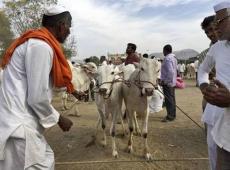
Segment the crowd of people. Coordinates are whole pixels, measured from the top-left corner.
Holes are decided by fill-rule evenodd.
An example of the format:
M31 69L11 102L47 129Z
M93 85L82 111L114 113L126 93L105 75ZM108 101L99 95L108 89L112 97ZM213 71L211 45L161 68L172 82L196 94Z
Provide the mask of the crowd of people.
M71 120L59 114L57 110L51 105L53 87L61 88L65 87L68 92L80 100L84 94L75 90L71 82L72 77L71 72L66 59L63 53L61 45L70 33L70 30L72 18L70 12L61 6L54 6L47 9L42 18L42 28L34 30L29 30L13 42L7 50L1 63L3 71L0 92L0 170L20 170L24 169L28 170L32 169L49 170L54 169L55 161L53 152L43 135L44 130L58 124L63 131L69 131L73 124ZM200 88L203 95L203 99L202 106L203 110L202 121L206 124L207 132L207 139L210 168L212 170L230 170L230 108L230 62L229 58L230 50L230 2L227 1L216 4L214 8L216 14L205 18L200 25L211 42L208 49L204 50L200 55L199 60L195 62L197 84ZM172 46L168 44L163 47L164 58L161 64L161 70L158 78L159 90L162 86L162 93L155 93L152 97L149 107L151 112L157 112L161 110L163 101L165 102L166 110L166 115L161 122L170 122L176 120L176 110L175 87L184 88L185 86L183 79L185 75L186 65L180 62L178 64L176 57L173 53ZM128 42L126 50L127 57L120 62L125 65L139 63L140 57L136 52L137 45ZM107 61L106 56L101 56L100 61L101 65L112 64ZM143 58L149 58L148 54L144 54Z

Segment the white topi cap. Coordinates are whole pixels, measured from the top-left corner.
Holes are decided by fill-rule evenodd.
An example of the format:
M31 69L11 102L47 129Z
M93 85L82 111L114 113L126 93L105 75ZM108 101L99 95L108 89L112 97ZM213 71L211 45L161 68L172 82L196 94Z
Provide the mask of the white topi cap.
M215 5L214 7L214 11L217 12L223 9L225 9L230 8L230 2L228 1L224 1L222 2L221 2Z
M59 5L54 5L56 6L51 6L46 9L44 14L48 16L52 16L60 14L64 12L65 12L69 11L64 7Z

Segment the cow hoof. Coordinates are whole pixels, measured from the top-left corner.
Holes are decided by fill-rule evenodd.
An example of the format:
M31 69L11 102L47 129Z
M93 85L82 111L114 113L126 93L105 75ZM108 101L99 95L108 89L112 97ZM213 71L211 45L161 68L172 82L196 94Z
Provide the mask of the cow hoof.
M117 151L113 151L112 155L113 155L114 158L118 158L118 152Z
M146 161L152 161L153 159L151 154L150 153L146 153L145 156Z
M103 140L102 143L102 147L105 147L107 144L105 140Z
M133 153L133 148L130 144L130 147L129 145L127 149L128 153Z

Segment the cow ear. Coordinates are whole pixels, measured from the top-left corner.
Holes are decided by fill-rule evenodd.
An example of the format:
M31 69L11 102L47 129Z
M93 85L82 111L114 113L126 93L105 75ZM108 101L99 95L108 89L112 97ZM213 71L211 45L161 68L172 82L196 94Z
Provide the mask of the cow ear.
M140 63L135 62L133 63L135 67L135 68L139 68L140 67Z

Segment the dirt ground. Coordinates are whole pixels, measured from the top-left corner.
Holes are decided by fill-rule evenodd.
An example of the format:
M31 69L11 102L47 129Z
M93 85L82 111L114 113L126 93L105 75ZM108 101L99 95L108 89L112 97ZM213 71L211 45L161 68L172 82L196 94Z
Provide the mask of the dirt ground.
M117 125L117 140L116 140L119 156L120 157L116 159L112 157L111 146L111 140L109 136L109 129L107 132L108 135L107 146L103 148L100 142L102 136L101 129L95 143L87 148L86 145L90 142L95 131L96 122L99 114L97 113L95 103L80 103L78 106L82 117L70 117L74 124L70 132L63 133L57 125L46 132L46 137L49 143L55 152L56 162L56 170L76 170L80 169L89 170L108 170L135 170L139 169L160 170L208 170L207 147L204 131L195 124L180 111L177 108L177 117L175 121L166 123L162 123L161 120L165 115L165 108L161 111L159 113L151 114L149 120L149 125L148 142L154 160L151 162L146 162L143 157L143 141L141 137L135 136L134 139L134 153L130 154L126 152L128 137L122 137L121 134L122 130L120 125ZM178 106L203 127L203 126L200 120L201 116L201 103L202 97L200 91L195 85L195 81L191 80L186 80L186 89L176 89L176 101ZM54 106L60 111L60 98L56 96L53 101ZM69 101L69 106L72 104ZM68 111L72 112L73 110Z

